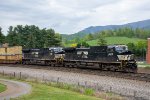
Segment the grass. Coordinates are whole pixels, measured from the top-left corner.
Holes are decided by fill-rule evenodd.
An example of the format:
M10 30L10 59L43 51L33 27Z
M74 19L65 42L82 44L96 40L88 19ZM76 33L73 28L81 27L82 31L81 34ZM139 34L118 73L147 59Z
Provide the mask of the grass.
M39 83L32 83L30 81L30 85L31 84L33 89L32 88L32 93L28 95L25 95L21 97L14 99L11 100L102 100L102 99L90 96L84 95L79 93L64 89L53 87L45 84Z
M123 44L134 43L134 44L138 42L139 41L145 41L147 40L137 38L133 38L123 37L107 37L105 38L107 42L107 44ZM87 43L91 46L96 46L97 45L97 41L99 40L90 40L92 41L87 41Z
M87 88L86 90L85 88L84 94L89 95L93 95L94 94L94 90L92 89Z
M146 69L150 69L150 64L144 63L138 63L138 66L141 67L145 68Z
M6 85L0 83L0 93L6 90L7 86L6 88Z
M138 63L139 65L150 66L150 64L144 63Z
M149 70L150 68L150 64L149 66L145 66L144 68Z

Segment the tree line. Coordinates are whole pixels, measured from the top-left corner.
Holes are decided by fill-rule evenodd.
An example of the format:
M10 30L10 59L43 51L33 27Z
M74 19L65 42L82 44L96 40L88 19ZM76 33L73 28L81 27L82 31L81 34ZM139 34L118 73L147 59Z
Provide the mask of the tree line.
M123 27L125 28L121 28L112 30L106 30L102 31L92 34L91 33L85 36L84 39L85 41L89 41L90 40L99 38L99 36L100 34L105 37L118 36L131 38L135 38L146 39L149 37L150 37L150 29L143 29L139 28L133 29L129 27Z
M15 26L16 27L11 26L8 28L8 32L7 36L4 36L2 32L2 28L0 28L0 44L7 43L9 43L10 46L14 46L18 45L23 47L24 48L41 48L55 46L61 46L62 44L62 38L60 34L55 32L54 30L50 28L48 29L45 28L41 29L37 26L33 25L24 25L26 26L20 25L19 25Z

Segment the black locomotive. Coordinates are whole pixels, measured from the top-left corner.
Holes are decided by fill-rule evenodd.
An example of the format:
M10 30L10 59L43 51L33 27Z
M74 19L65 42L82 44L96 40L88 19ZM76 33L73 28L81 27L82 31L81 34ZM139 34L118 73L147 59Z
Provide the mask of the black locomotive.
M39 49L24 49L23 52L23 64L42 64L52 66L72 67L87 68L96 68L100 70L123 71L121 72L136 72L137 70L137 66L136 62L134 58L134 54L130 51L128 49L126 45L110 45L108 46L92 46L88 48L69 48L55 47Z

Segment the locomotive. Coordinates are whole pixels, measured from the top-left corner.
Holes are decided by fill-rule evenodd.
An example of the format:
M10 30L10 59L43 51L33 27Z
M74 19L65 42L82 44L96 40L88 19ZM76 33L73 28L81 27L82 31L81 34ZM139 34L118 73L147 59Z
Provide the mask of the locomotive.
M129 48L125 45L110 45L106 46L92 46L88 48L78 48L70 47L66 48L58 47L45 48L39 49L24 49L22 50L23 54L22 63L25 64L37 64L53 66L71 67L84 68L92 68L100 70L120 71L123 72L131 72L136 73L137 71L137 66L136 61L134 58L134 53L133 53L127 49Z

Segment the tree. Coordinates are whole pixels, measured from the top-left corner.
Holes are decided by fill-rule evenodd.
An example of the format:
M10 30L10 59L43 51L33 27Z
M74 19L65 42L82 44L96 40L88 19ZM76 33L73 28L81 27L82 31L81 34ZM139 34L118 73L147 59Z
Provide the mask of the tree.
M17 39L17 35L14 30L13 26L10 26L8 29L8 34L6 38L6 41L10 44L8 45L13 46L17 44L17 40L15 39Z
M55 41L54 45L57 46L62 46L62 37L59 33L55 33L54 39L55 37Z
M77 46L78 48L83 47L89 47L90 46L87 42L83 41L82 41L78 43Z
M98 39L98 40L97 44L100 46L107 45L107 41L105 40L103 35L99 34Z
M145 41L139 41L136 45L136 51L140 52L136 54L140 55L138 56L145 57L146 55L147 42Z
M69 44L69 40L65 38L63 38L62 42L63 46Z
M85 39L87 41L89 41L94 39L93 35L91 33L87 35L86 34Z
M127 45L129 50L134 51L136 50L136 47L134 43L128 43Z
M145 41L139 41L139 42L135 44L131 43L128 43L127 45L129 50L133 51L134 52L136 56L141 57L143 57L143 59L146 55L147 42Z
M52 29L49 29L45 32L47 32L45 38L45 45L46 47L57 46L61 46L62 44L61 45L62 41L62 38L60 34L58 33L54 33L56 32Z
M49 29L43 28L45 29L41 29L37 26L33 25L26 25L24 26L20 25L15 26L17 27L10 26L9 29L8 34L6 38L8 43L12 46L19 45L24 47L22 48L41 48L55 46L60 46L61 44L62 39L60 34L56 33L55 32L53 29Z
M71 41L74 43L78 43L80 40L81 39L77 36Z
M0 26L0 44L3 44L5 41L5 37L2 32L2 28Z

